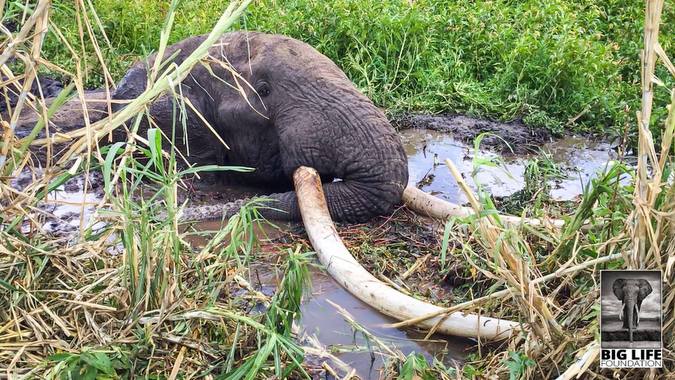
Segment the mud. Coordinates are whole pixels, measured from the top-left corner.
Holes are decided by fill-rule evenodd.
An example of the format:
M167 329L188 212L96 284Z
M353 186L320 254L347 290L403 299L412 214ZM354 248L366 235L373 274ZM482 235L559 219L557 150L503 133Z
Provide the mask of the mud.
M37 96L41 93L45 98L56 97L63 88L63 84L57 80L39 75L34 80L29 91L29 92ZM18 101L19 95L19 91L15 86L3 85L4 91L0 92L3 96L0 102L0 113L5 113L9 107L14 107ZM8 78L3 76L0 79L3 84L8 83ZM20 86L21 82L16 84Z
M552 140L550 133L542 129L531 129L520 121L506 122L507 123L474 118L463 115L443 115L409 114L393 118L392 123L398 130L416 129L437 131L449 135L452 139L465 144L471 144L482 133L488 134L483 138L482 145L492 150L505 154L513 153L518 154L532 153L540 146Z
M538 148L549 153L551 161L564 173L563 178L551 182L552 198L559 200L572 200L578 197L584 185L616 155L609 144L573 137L552 141L548 135L530 132L517 123L505 124L471 119L463 116L435 116L413 115L402 123L415 127L400 131L409 161L410 183L449 201L464 203L464 199L443 161L447 158L453 161L469 184L476 189L479 183L486 191L498 197L508 196L523 188L526 162ZM421 353L429 360L434 358L452 366L460 364L476 343L470 340L436 336L430 341L421 342L422 334L414 330L386 328L382 325L393 321L352 296L320 270L312 270L313 291L302 306L303 315L299 325L303 334L316 337L320 344L329 347L336 356L356 369L358 375L365 379L377 378L386 358L372 353L364 336L354 333L352 328L327 301L333 301L348 310L356 320L384 341L406 354L413 352ZM452 305L452 286L461 285L462 274L449 267L444 271L452 281L437 276L442 270L434 252L438 252L438 243L435 230L403 209L390 216L377 218L363 225L339 225L338 229L346 244L358 260L377 277L389 279L404 287L406 282L414 283L419 295L439 305ZM34 221L26 221L22 227L26 234L38 228L48 233L75 239L85 227L102 228L104 224L93 219L102 195L102 179L100 173L91 173L87 178L80 176L69 181L50 194L38 205ZM219 217L218 209L264 193L265 189L236 187L202 188L192 181L186 181L186 189L179 194L180 201L189 200L191 205L211 206L197 217ZM305 238L300 224L282 224L280 230L268 228L258 231L270 250L278 252L285 246L294 246ZM272 294L280 279L273 265L257 262L255 287L266 294ZM193 225L188 241L196 247L204 244L210 233L221 228L220 220ZM479 152L473 150L472 139L484 131L494 132L505 138L515 150L517 154L501 154L506 146L498 139L491 137L484 139ZM23 173L11 183L16 189L23 189L42 176L41 171ZM501 165L473 167L472 160L477 157L501 159ZM419 260L423 264L408 277L404 279L398 268L412 268ZM87 194L83 194L85 180L89 181Z
M103 179L100 172L91 172L86 176L80 175L70 179L53 191L37 204L32 220L25 220L21 227L22 232L28 234L40 230L45 233L73 240L77 239L85 228L91 227L94 232L104 227L106 223L94 221L94 216L98 205L103 197ZM25 170L18 176L11 180L11 185L19 191L25 191L29 186L45 182L44 170L38 169ZM4 209L7 205L0 203Z

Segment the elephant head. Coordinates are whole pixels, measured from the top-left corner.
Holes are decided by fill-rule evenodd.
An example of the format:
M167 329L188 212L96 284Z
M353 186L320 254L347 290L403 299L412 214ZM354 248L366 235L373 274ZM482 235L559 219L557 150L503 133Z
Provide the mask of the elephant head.
M639 325L641 305L644 299L652 292L652 288L648 281L641 279L616 279L613 284L613 293L622 303L621 309L619 313L619 319L623 321L623 327L628 329L629 333L629 340L633 342L633 330Z
M270 184L291 190L293 171L300 166L311 166L320 173L331 216L336 220L359 221L392 211L394 205L399 202L408 179L407 160L399 138L381 110L362 94L332 61L307 44L289 37L252 32L232 32L226 34L210 49L207 57L195 66L176 91L191 104L177 118L175 108L182 101L168 95L155 101L150 109L150 115L167 136L175 135L177 144L192 163L239 165L255 168L255 172L238 175L242 181ZM147 67L152 67L155 57L151 56L147 61L135 65L120 83L114 97L119 100L137 97L145 89L147 82ZM287 191L269 196L276 201L262 215L273 218L298 220L300 216L295 192ZM203 41L205 37L192 37L168 48L164 56L179 64ZM220 137L228 144L227 149L219 141Z

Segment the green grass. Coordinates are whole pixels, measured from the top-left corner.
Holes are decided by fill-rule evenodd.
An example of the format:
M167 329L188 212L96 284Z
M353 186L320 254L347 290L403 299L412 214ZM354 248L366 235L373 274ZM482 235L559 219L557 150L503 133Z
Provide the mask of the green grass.
M643 2L613 0L600 3L588 0L519 1L419 0L411 6L407 1L295 0L285 1L261 0L249 7L247 16L237 27L289 35L307 42L334 60L375 103L393 113L412 111L437 112L457 112L505 120L521 118L530 126L560 132L567 130L601 132L622 132L639 107L639 51L642 45ZM114 80L119 80L132 62L158 46L160 31L169 8L168 1L98 0L94 6L111 45L100 38L103 54ZM180 2L169 41L173 43L189 36L208 32L222 8L222 2L215 0L197 0ZM54 1L53 25L57 25L77 50L82 51L73 1ZM71 70L75 67L70 54L51 32L43 49L45 58ZM92 88L103 85L102 71L90 45L83 55L86 84ZM667 53L675 48L674 7L667 2L664 14L660 41ZM658 86L655 110L665 110L669 93ZM6 5L8 18L19 13L18 1ZM656 74L672 88L672 79L661 67ZM654 120L661 119L664 111L654 113Z
M11 170L30 165L25 147L43 126L41 121L25 141L10 140L12 160L6 161L0 187L7 205L0 215L0 366L10 375L52 379L128 378L135 375L147 378L214 378L231 379L308 377L303 348L294 338L294 323L300 316L300 302L309 285L309 255L290 249L283 263L284 277L271 298L252 288L249 264L264 255L255 241L256 203L248 204L222 225L202 248L193 247L178 217L181 206L176 195L183 176L199 171L241 169L211 166L178 171L175 147L163 143L158 130L150 128L140 141L134 134L71 167L72 172L58 169L19 192L10 188ZM271 2L260 2L245 22L249 28L281 31L301 37L333 57L365 92L394 112L416 109L457 110L501 117L525 116L533 125L562 128L566 116L578 105L589 106L578 128L619 127L612 107L631 105L637 61L629 58L641 45L631 43L641 11L617 2L603 7L558 1L540 8L533 3L456 3L442 7L432 2L405 3L347 2L322 3L286 2L282 11ZM433 239L435 230L405 220L408 230L391 218L362 230L362 239L352 239L350 248L359 259L394 281L420 261L406 281L423 280L429 290L427 273L449 273L449 260L460 262L472 281L441 301L450 304L484 297L481 314L524 320L531 327L503 347L473 352L461 370L464 377L552 378L573 364L575 356L595 350L598 308L597 258L614 258L605 267L661 269L672 283L669 258L673 256L675 192L670 179L673 172L672 147L664 145L660 164L639 163L637 170L617 163L589 184L563 230L523 228L492 228L473 217L446 225L440 250ZM176 15L174 32L168 36L172 11L157 1L118 2L102 0L95 3L111 46L96 36L113 78L118 79L134 59L153 47L196 33L207 32L223 7L212 0L182 4ZM49 192L82 171L102 171L106 203L99 213L106 225L101 231L85 230L82 239L70 242L27 227L39 225L34 208ZM430 365L421 355L396 355L388 362L384 378L452 378L454 370L436 361ZM57 2L52 20L80 52L71 3ZM529 165L529 189L540 187L543 180L558 173L543 156ZM91 45L81 55L88 85L97 86L104 81ZM67 55L51 34L45 47L47 58L72 70L79 58ZM144 106L153 99L147 94L125 109L133 131L137 131ZM628 173L634 181L649 170L659 174L650 184L652 193L641 194L639 181L624 185L618 180ZM675 128L675 113L671 113L661 140L670 144ZM20 20L21 2L12 1L4 14ZM665 320L672 320L673 296L664 294ZM155 93L166 87L163 73L154 71ZM665 327L664 346L673 347L673 324ZM373 343L380 341L350 318L345 318ZM653 145L648 140L637 153L657 157ZM494 206L490 198L481 193L482 207L487 216ZM587 376L611 376L593 364ZM491 292L509 286L509 299ZM545 272L550 281L530 288ZM492 163L475 155L475 167ZM672 36L672 26L665 25L661 35ZM543 329L558 326L554 335L542 334ZM631 373L614 371L613 377L628 378ZM183 124L175 117L172 137ZM523 271L509 263L526 262ZM666 10L665 21L672 21L672 9ZM433 298L412 287L412 294ZM610 35L616 42L603 50ZM665 39L663 46L671 51L672 41ZM348 226L340 226L341 233L348 237ZM546 302L537 304L529 300L544 297ZM437 251L441 265L432 266ZM641 233L640 223L653 233ZM53 115L58 103L45 112ZM636 241L649 238L642 248ZM569 27L584 24L584 31ZM565 275L560 270L578 268Z

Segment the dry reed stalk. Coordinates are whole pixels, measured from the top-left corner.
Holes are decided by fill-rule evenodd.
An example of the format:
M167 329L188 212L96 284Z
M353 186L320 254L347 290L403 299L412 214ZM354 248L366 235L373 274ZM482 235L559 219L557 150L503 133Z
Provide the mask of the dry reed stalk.
M545 299L531 279L530 270L510 238L499 233L495 217L491 215L479 220L479 227L481 234L493 256L498 261L500 270L498 275L506 281L512 287L520 290L519 302L522 311L530 315L529 322L538 336L544 341L550 340L551 336L550 329L557 336L564 335L562 329L556 321L548 306L549 301ZM460 173L450 160L446 159L446 165L469 201L475 213L480 215L482 211L482 206L462 177Z
M477 306L485 302L499 298L509 297L518 293L518 289L513 287L502 290L459 304L431 313L414 318L399 322L385 325L386 327L399 328L415 325L422 321L439 316L443 316ZM569 274L574 274L582 270L605 263L619 259L623 256L619 253L617 253L584 262L566 269L557 271L531 281L532 284L535 285L553 280Z
M11 39L0 58L0 67L4 66L6 61L14 54L16 47L26 39L29 31L35 25L32 43L30 58L24 58L23 60L26 66L26 75L15 109L11 116L8 128L6 128L3 138L4 143L0 151L0 171L5 165L18 120L20 114L34 80L37 75L37 68L35 63L39 58L42 47L42 43L48 27L50 0L42 0L30 18L27 24L23 26L16 39Z
M576 354L577 359L572 366L571 366L558 377L557 380L571 380L575 378L578 379L589 369L589 367L593 365L600 352L600 346L598 342L593 341L586 346Z
M642 52L641 80L642 84L642 98L641 111L637 113L638 129L638 157L634 204L635 208L633 216L633 248L631 254L628 258L629 268L646 268L648 252L655 257L659 258L658 245L652 223L651 210L661 189L661 167L657 158L654 142L650 128L650 122L654 95L653 90L653 80L657 56L656 54L661 15L663 6L663 0L648 0L646 4L644 34L644 46Z
M0 66L4 66L7 61L14 55L17 47L27 39L34 26L38 20L48 9L51 4L51 0L40 0L33 14L22 24L22 28L16 36L10 38L1 55L0 53Z
M354 318L346 309L339 305L329 299L326 299L326 302L333 306L342 317L351 325L353 329L360 332L366 336L370 340L374 342L378 347L384 351L389 355L395 357L399 357L399 359L405 359L399 351L395 351L379 338L358 323Z

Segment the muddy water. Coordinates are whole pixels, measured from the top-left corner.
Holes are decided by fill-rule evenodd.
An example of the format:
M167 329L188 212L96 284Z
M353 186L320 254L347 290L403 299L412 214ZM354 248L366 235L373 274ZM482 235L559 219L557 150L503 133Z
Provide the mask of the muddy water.
M362 379L379 378L379 370L384 364L382 355L373 356L365 350L367 343L362 334L354 334L352 328L327 300L332 301L349 311L353 318L393 349L398 349L406 355L412 352L421 353L431 362L434 357L442 361L448 366L460 366L473 342L467 339L435 336L428 341L423 341L424 334L411 330L387 328L381 325L396 321L379 313L347 292L323 272L313 271L313 294L304 305L301 326L308 334L315 334L321 343L335 347L343 347L348 350L356 344L363 349L352 352L337 353L336 356L354 368Z
M360 333L354 334L352 328L327 300L332 301L348 310L357 321L389 345L407 354L411 352L421 353L428 359L436 358L451 366L459 364L473 345L472 341L464 339L436 337L431 341L421 342L422 335L412 330L386 328L381 325L393 321L352 296L329 277L319 270L312 270L313 291L302 306L303 314L300 326L304 333L316 336L321 344L333 350L336 356L357 370L358 375L365 379L377 378L384 362L382 355L368 353L366 340ZM409 129L401 132L409 161L410 183L450 201L461 203L465 202L454 180L443 163L446 158L454 162L471 186L476 187L472 179L472 160L475 155L473 148L452 138L449 134L433 130ZM568 138L542 145L541 149L549 153L552 161L566 174L566 178L551 185L553 199L564 200L573 199L580 194L583 186L614 157L613 152L608 144L591 142L577 138ZM81 221L86 226L100 197L91 194L84 196L82 190L64 187L50 195L50 203L43 210L52 215L42 227L49 231L66 230L79 230ZM476 176L478 182L488 191L496 196L508 196L521 189L524 183L523 177L528 156L518 155L503 158L503 165L499 167L480 167ZM271 265L257 267L262 283L256 284L267 293L276 286L278 279ZM203 231L214 231L220 229L220 222L208 222L197 227ZM262 238L275 238L278 233L268 228ZM497 154L482 150L478 155L482 157L497 158ZM203 240L196 235L190 242L196 246L203 244ZM213 203L222 203L220 199L214 199Z
M410 183L447 200L463 204L466 200L444 163L445 159L450 159L457 167L465 179L474 190L478 187L472 178L473 160L476 155L474 148L456 140L449 134L433 130L419 129L409 129L401 132L408 158ZM554 200L573 200L581 194L583 188L615 155L609 144L589 141L581 138L570 137L541 145L541 150L549 154L553 163L565 174L565 178L551 183L551 195ZM523 188L525 169L529 156L525 155L501 157L501 163L498 167L482 166L477 171L476 180L486 190L494 196L501 197L508 196ZM498 154L488 151L479 151L477 156L490 159L499 158Z
M312 292L302 306L302 318L299 324L303 332L309 335L313 335L337 357L354 369L362 379L377 379L387 357L374 352L382 352L372 343L374 354L369 351L367 341L361 333L355 333L351 326L329 301L339 305L348 311L355 320L391 349L398 350L407 355L413 352L424 355L430 363L435 358L451 367L460 366L474 342L468 339L435 336L423 342L424 334L412 330L389 328L382 326L396 321L378 312L346 291L330 277L318 269L312 269Z
M301 308L302 317L298 325L300 329L299 336L313 336L325 348L354 370L361 379L378 379L387 358L373 342L368 349L368 342L361 333L355 333L352 327L330 302L334 303L347 310L356 321L392 349L399 350L406 355L413 352L424 355L430 363L435 357L449 367L459 366L476 343L469 339L435 336L424 342L425 334L411 329L397 329L383 326L397 321L382 314L350 294L328 275L318 267L318 263L310 269L312 284L311 293L307 295ZM258 262L252 266L250 283L259 291L270 296L282 280L282 276L271 263ZM277 228L267 225L256 228L258 239L268 247L267 241L278 238L283 234L282 230L290 228L290 224L277 224ZM221 221L210 221L197 224L194 229L205 233L214 233L221 228ZM189 243L198 248L209 242L207 236L194 235L187 239ZM277 252L269 252L271 258ZM336 370L340 367L331 364Z

